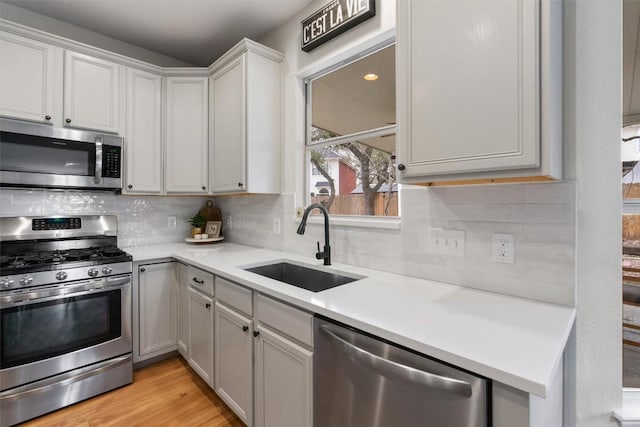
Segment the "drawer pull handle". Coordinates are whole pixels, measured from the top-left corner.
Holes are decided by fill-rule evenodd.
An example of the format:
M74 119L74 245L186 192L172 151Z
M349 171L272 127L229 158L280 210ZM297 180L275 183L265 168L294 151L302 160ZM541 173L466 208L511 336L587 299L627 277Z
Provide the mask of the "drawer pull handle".
M200 284L204 284L204 280L200 280L195 277L192 280L196 283Z

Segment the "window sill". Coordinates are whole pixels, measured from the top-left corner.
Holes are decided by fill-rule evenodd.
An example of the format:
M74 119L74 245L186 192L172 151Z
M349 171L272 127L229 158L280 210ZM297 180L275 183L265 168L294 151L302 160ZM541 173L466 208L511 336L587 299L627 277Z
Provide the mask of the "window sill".
M380 229L389 230L400 230L401 226L401 217L361 217L339 216L330 215L330 225L337 226ZM323 225L324 221L323 217L314 215L308 218L308 224L316 224ZM301 218L295 218L294 221L299 223Z
M620 427L640 426L640 389L636 388L623 388L623 401L622 408L618 411L614 411L613 415Z

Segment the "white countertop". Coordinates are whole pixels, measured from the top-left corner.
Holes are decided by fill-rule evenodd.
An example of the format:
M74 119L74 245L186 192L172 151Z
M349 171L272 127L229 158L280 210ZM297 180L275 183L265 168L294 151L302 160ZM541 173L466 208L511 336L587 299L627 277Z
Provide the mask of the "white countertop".
M318 293L308 291L245 271L239 267L286 259L319 266L320 262L314 259L286 253L228 243L190 245L179 243L141 247L123 248L138 262L170 257L198 267L306 310L337 320L412 349L535 395L545 397L552 378L558 367L575 317L575 309L442 283L335 263L330 269L361 275L367 278Z

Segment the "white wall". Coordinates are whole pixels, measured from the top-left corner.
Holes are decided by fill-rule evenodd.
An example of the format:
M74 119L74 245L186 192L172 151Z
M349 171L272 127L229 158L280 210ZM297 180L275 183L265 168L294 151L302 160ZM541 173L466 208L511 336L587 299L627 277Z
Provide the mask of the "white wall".
M569 425L590 426L614 425L609 413L621 404L622 373L621 318L621 204L620 131L622 123L621 98L622 4L621 0L572 0L565 2L565 65L564 86L565 144L573 150L570 156L575 167L577 200L576 209L576 295L577 317L573 366L569 373L573 375L572 384L567 385L576 389L575 407Z
M125 247L176 242L180 242L189 235L190 227L188 221L203 206L206 199L199 197L122 196L104 192L92 192L36 190L0 189L0 217L15 216L81 215L118 215L118 243L120 247ZM168 215L177 216L177 229L168 228Z
M0 2L0 18L63 37L80 42L143 61L160 66L169 67L174 67L193 66L186 62L118 40L111 38L75 25L60 21L13 5Z

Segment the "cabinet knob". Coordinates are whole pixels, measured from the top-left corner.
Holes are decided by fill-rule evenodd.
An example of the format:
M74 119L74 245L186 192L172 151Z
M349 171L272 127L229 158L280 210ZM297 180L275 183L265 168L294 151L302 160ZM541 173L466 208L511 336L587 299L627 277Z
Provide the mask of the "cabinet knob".
M206 303L205 306L208 310L209 309L211 305L210 303Z
M258 337L260 333L259 331L254 331L253 334L254 337Z
M128 186L128 189L132 189L133 187L130 183Z
M50 115L46 115L45 118L45 120L51 120L51 116Z
M202 190L206 190L206 187L204 186L202 186Z
M249 328L249 327L245 325L245 326L242 327L242 330L245 332L247 332Z
M147 270L144 268L140 268L140 272L144 272Z
M404 164L400 164L397 166L398 170L403 171L407 168L406 167Z
M64 121L67 123L71 123L71 119L69 118L68 118Z
M238 185L239 187L243 187L243 183L239 182Z

